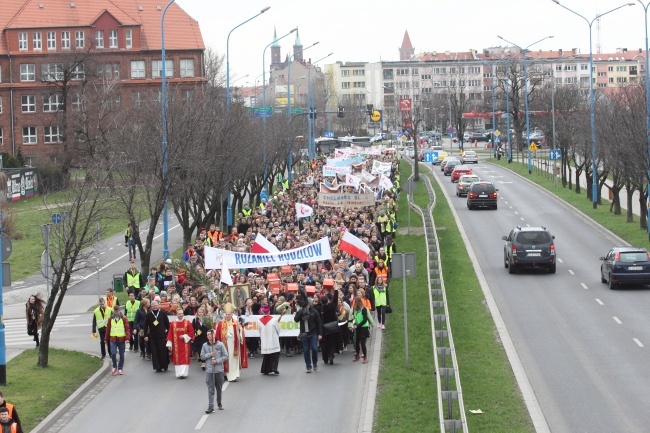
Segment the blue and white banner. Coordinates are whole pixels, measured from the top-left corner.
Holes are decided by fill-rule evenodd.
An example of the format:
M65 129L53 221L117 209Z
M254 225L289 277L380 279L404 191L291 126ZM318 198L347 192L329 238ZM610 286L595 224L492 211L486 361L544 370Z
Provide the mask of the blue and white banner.
M221 269L224 262L227 269L254 268L277 267L288 265L293 265L328 260L332 258L329 238L325 237L315 242L302 247L277 253L249 253L237 252L210 247L204 247L206 269Z

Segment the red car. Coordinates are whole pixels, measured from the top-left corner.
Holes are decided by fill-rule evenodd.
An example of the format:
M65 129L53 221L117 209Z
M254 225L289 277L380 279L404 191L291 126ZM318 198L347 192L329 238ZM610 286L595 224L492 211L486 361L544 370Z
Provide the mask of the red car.
M455 166L451 174L451 179L452 183L457 182L459 182L458 181L462 175L469 175L473 174L472 170L466 167L461 165L456 165L458 166Z

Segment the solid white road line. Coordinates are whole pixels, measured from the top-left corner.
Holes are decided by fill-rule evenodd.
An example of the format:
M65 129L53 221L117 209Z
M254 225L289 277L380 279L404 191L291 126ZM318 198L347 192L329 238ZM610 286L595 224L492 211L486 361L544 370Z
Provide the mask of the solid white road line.
M633 340L638 346L642 348L643 347L645 346L636 338L633 338Z
M616 323L620 325L621 324L622 324L621 320L614 316L613 318Z
M596 300L595 298L596 302L600 304L600 305L604 305L604 304L600 299L596 298Z
M208 418L209 414L208 416L207 414L202 416L195 428L195 430L200 430L205 422Z
M583 283L581 283L581 285L584 289L588 289L587 285Z

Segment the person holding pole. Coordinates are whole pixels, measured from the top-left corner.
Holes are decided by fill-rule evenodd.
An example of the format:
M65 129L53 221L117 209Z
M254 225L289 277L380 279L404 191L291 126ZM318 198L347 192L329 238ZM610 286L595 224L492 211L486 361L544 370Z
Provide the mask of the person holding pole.
M220 340L215 340L214 331L210 329L206 333L208 341L203 344L200 357L202 361L206 363L206 383L208 390L208 394L209 404L208 408L205 412L208 414L214 412L214 395L216 388L217 400L217 405L219 410L223 410L222 401L222 388L224 381L224 362L228 360L228 353L224 344Z

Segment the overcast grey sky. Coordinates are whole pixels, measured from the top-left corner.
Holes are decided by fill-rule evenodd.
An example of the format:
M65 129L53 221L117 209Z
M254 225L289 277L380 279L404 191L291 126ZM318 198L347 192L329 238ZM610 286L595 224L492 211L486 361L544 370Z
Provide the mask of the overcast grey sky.
M332 56L321 62L398 60L404 32L408 30L416 54L428 51L466 51L472 48L478 50L492 46L507 45L496 36L502 36L521 46L526 46L548 35L555 36L530 48L549 50L579 48L582 53L589 53L589 31L586 22L549 0L329 0L324 2L292 0L251 0L239 1L207 0L177 0L178 4L199 23L206 46L225 54L227 36L231 29L256 14L266 6L271 6L268 11L232 32L229 45L231 82L238 86L254 85L255 78L262 74L262 56L264 47L273 41L273 27L277 27L278 38L297 26L304 48L319 40L319 45L304 51L304 57L316 60L332 52ZM599 37L603 54L613 52L620 47L636 50L645 47L644 10L635 0L627 0L634 3L601 18L599 35L595 23L593 27L594 54ZM603 13L627 2L614 0L561 0L563 4L591 20L599 13ZM282 48L282 60L290 51L296 38L293 34L279 41ZM270 47L266 52L266 65L270 64Z

